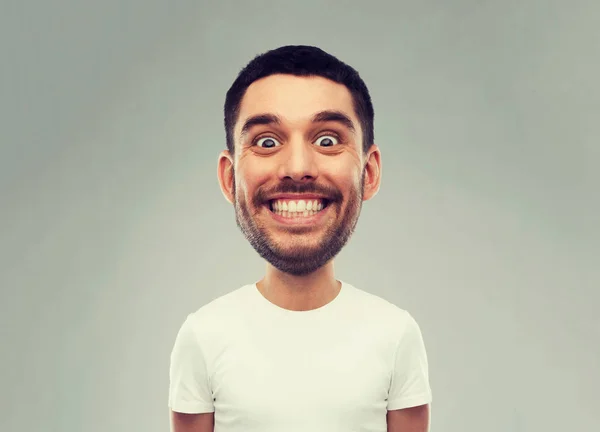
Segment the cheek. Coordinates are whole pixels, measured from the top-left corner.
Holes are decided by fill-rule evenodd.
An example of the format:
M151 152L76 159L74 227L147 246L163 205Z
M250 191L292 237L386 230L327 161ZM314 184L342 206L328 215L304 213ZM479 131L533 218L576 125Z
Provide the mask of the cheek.
M270 177L269 172L265 167L255 166L252 167L246 166L235 171L235 181L238 194L243 194L247 202L251 202L254 195L256 194L257 188L266 183Z
M322 161L320 168L321 173L333 178L337 179L340 185L344 184L349 187L359 183L363 168L362 160L352 151L348 151L331 158L328 157Z
M333 185L345 196L349 193L353 193L359 189L361 184L361 179L362 173L357 166L353 165L349 166L348 164L334 164L325 171L320 172L325 181Z

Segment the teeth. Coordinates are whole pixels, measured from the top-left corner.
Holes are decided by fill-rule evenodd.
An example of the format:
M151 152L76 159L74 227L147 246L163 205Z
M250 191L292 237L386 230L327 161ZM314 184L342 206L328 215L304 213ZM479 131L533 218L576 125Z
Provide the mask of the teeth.
M276 200L271 202L271 210L279 215L292 218L292 217L311 216L315 214L323 209L323 204L322 200L314 199L316 200Z

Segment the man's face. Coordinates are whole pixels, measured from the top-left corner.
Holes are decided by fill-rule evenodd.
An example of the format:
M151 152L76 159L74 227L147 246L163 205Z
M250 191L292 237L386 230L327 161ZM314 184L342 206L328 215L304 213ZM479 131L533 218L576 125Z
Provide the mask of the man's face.
M369 188L366 198L364 189L365 175L371 171L362 152L362 129L354 111L351 94L346 87L321 77L300 77L288 75L272 75L255 82L249 87L241 103L238 120L234 128L235 146L235 159L231 168L231 195L234 204L237 224L258 254L281 271L296 276L307 275L320 268L337 255L351 237L359 217L363 199L368 199L376 192Z

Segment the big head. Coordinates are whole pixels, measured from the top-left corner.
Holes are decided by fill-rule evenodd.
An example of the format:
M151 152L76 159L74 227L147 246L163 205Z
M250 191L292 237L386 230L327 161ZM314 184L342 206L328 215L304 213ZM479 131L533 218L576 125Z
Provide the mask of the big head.
M237 225L260 256L277 269L290 275L301 276L311 274L331 261L348 242L358 221L363 201L372 198L379 189L381 174L380 151L374 143L374 111L367 87L354 69L321 49L309 46L285 46L257 56L240 72L227 94L224 108L227 149L220 154L218 169L219 182L224 195L234 206Z

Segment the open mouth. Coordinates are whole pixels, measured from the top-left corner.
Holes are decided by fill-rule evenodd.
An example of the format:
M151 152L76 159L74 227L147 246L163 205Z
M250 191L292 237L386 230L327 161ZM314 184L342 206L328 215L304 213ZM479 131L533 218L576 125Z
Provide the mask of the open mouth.
M287 218L295 218L308 217L316 215L323 211L329 204L331 200L323 199L307 199L301 200L277 199L268 201L267 206L270 211L279 216Z

